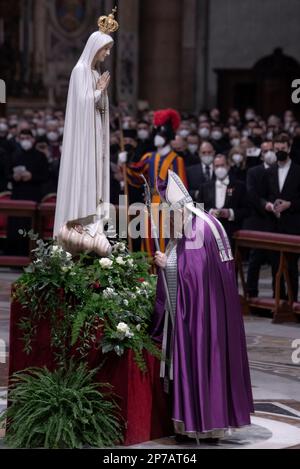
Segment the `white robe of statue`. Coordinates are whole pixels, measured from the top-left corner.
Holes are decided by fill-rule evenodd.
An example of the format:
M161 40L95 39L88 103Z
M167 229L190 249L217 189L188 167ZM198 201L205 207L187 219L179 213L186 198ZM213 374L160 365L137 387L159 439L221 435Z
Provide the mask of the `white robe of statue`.
M58 187L54 231L54 238L58 235L62 227L67 223L83 225L85 231L94 236L103 229L103 224L109 217L110 185L110 166L109 107L107 91L96 90L98 80L100 76L96 70L92 70L92 63L99 50L108 45L113 43L113 39L108 35L101 32L95 32L89 38L82 54L71 75L67 103L59 180Z

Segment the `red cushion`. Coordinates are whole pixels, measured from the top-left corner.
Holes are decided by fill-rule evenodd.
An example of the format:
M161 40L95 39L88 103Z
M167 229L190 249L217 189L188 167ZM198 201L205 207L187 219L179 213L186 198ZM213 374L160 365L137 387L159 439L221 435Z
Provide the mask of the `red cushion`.
M7 236L7 216L3 215L0 212L0 238L6 238ZM10 200L11 196L11 192L4 192L0 194L0 201L6 200Z
M42 239L48 239L52 238L53 234L54 222L56 203L56 195L52 195L46 202L42 202L39 207L40 214L42 222L41 227L41 235Z

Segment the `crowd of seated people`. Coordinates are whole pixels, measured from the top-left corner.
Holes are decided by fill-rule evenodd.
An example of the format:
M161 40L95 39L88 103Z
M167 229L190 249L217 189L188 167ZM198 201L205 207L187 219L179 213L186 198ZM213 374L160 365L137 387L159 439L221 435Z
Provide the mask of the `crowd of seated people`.
M183 114L180 126L172 143L173 150L183 159L186 170L189 191L195 202L204 204L204 208L218 218L224 226L232 243L234 232L243 228L254 230L300 235L300 123L289 109L280 116L272 115L264 119L249 107L242 113L234 108L224 117L217 108L202 112L197 115ZM22 114L12 114L0 119L0 193L5 194L8 190L12 199L40 201L49 194L55 194L57 189L64 125L64 111L51 109L39 110L26 109ZM139 161L145 153L157 151L154 145L153 130L153 110L142 111L135 117L130 115L123 103L122 118L118 108L110 112L111 132L111 203L118 205L119 197L125 190L124 172L121 167L119 155L125 151L127 155L127 164ZM258 296L258 282L260 267L266 263L271 264L274 276L278 265L277 254L254 250L250 252L247 284L249 296ZM298 255L291 255L289 266L295 300L298 294ZM15 226L12 222L8 227L8 237L14 239ZM142 190L133 195L134 201L142 200Z

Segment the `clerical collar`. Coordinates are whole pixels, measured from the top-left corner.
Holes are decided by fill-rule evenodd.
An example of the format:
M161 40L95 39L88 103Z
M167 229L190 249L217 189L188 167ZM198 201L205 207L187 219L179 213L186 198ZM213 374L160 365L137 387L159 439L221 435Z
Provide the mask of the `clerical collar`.
M171 150L172 150L170 145L166 145L166 146L159 150L158 152L161 156L165 156L171 152Z

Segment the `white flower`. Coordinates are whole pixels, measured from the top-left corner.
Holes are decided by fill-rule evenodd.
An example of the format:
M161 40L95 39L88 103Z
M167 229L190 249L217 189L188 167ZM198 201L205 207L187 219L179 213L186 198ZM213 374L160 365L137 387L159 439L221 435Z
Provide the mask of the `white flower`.
M145 281L140 285L144 288L150 287L149 286L149 282Z
M132 299L136 299L136 295L135 294L130 292L129 294Z
M141 324L139 324L136 326L136 330L139 332L141 329Z
M120 265L124 265L126 264L123 258L119 256L120 257L116 258L116 263Z
M69 271L70 269L70 267L64 266L62 267L61 268L62 272L66 272L65 273Z
M59 245L55 245L51 247L51 253L52 255L61 254L63 251L62 247L58 246Z
M105 268L110 269L112 267L113 261L107 258L101 258L103 259L99 260L99 263L102 268L107 269Z
M105 298L111 298L116 295L115 290L112 288L106 288L103 292L104 299Z
M132 258L130 258L127 260L127 264L131 267L135 266L134 265L134 262Z
M125 323L124 322L120 322L117 327L117 331L122 334L126 337L128 338L132 338L134 335L130 330L129 326Z
M130 330L129 326L125 323L124 322L120 322L117 326L117 331L121 333L125 333L124 334L129 331L130 331Z
M117 248L120 252L124 252L126 249L126 244L122 242L119 243L118 242L116 246Z
M65 252L66 256L68 260L72 259L72 254L68 252Z
M125 298L123 302L125 306L128 306L129 304L128 300L126 299Z

